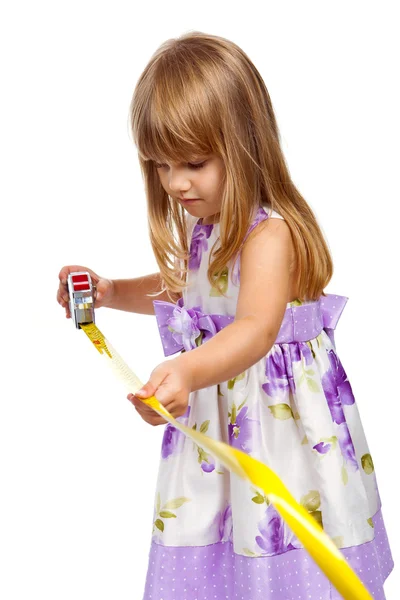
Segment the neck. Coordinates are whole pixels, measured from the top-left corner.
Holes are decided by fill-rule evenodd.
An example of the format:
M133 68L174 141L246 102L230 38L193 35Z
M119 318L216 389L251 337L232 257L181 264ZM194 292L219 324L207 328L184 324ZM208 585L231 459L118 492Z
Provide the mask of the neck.
M209 217L206 217L207 221L206 223L204 218L202 218L202 224L205 225L215 224L219 222L219 218L218 220L219 215L213 215Z

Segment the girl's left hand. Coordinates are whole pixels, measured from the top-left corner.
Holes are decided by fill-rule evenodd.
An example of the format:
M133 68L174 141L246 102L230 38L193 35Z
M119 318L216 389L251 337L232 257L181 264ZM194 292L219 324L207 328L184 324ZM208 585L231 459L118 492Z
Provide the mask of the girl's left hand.
M151 373L149 381L134 395L129 393L127 397L131 402L144 421L154 426L163 424L168 422L150 407L141 401L140 398L147 398L154 395L157 399L171 414L175 418L183 415L187 409L189 397L191 390L191 378L189 373L184 372L177 358L160 363Z

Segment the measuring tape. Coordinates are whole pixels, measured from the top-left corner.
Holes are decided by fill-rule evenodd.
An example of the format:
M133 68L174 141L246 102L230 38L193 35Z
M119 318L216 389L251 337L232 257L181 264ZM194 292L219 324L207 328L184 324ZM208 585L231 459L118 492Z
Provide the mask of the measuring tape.
M141 400L188 437L219 459L225 467L262 490L311 556L345 600L374 600L356 574L351 568L343 555L317 522L308 512L290 493L278 476L265 464L239 450L188 427L177 421L154 396ZM117 376L126 387L127 392L134 394L143 387L143 383L123 360L94 323L94 310L93 287L89 273L78 272L68 275L68 284L70 295L70 311L77 328L81 328Z

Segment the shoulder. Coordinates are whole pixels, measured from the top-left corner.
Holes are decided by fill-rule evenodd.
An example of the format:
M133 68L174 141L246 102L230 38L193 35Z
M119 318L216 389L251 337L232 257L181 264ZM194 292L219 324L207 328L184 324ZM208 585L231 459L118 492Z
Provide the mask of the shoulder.
M295 267L295 248L291 231L285 219L275 211L271 211L270 206L261 207L266 211L267 218L263 218L252 227L250 232L245 239L242 249L242 256L241 261L246 260L246 256L261 251L257 246L256 238L258 238L258 244L262 244L264 253L267 249L264 245L268 245L268 252L277 252L282 251L284 256L288 251L290 255L290 268L291 273ZM251 256L248 260L252 260Z
M242 282L242 275L253 272L255 268L260 268L265 267L273 261L277 268L285 269L287 267L291 269L294 257L294 246L291 231L286 221L282 219L269 218L257 224L248 236L243 245L241 252L241 284Z
M290 229L286 221L281 217L276 218L271 216L260 222L252 229L244 243L242 253L247 249L254 246L254 240L259 239L258 243L277 244L287 244L292 245L292 238Z

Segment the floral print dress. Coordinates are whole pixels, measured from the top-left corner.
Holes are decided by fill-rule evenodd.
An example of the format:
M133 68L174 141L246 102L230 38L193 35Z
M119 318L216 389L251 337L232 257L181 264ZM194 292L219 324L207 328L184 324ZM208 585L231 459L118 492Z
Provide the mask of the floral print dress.
M235 378L191 393L187 413L177 419L190 427L233 446L265 463L276 472L293 495L319 523L335 543L376 600L384 600L383 583L394 566L383 518L374 466L350 382L335 348L334 330L347 301L347 297L329 294L311 302L288 302L278 339L266 356ZM337 600L341 597L285 523L261 490L230 472L209 453L168 423L164 431L155 497L149 563L143 600ZM210 253L219 236L219 224L204 225L201 219L192 222L188 286L177 304L153 301L165 355L188 351L206 341L234 319L240 283L240 258L228 266L221 277L226 298L211 288L207 278ZM283 218L267 206L259 206L248 233L266 218Z

